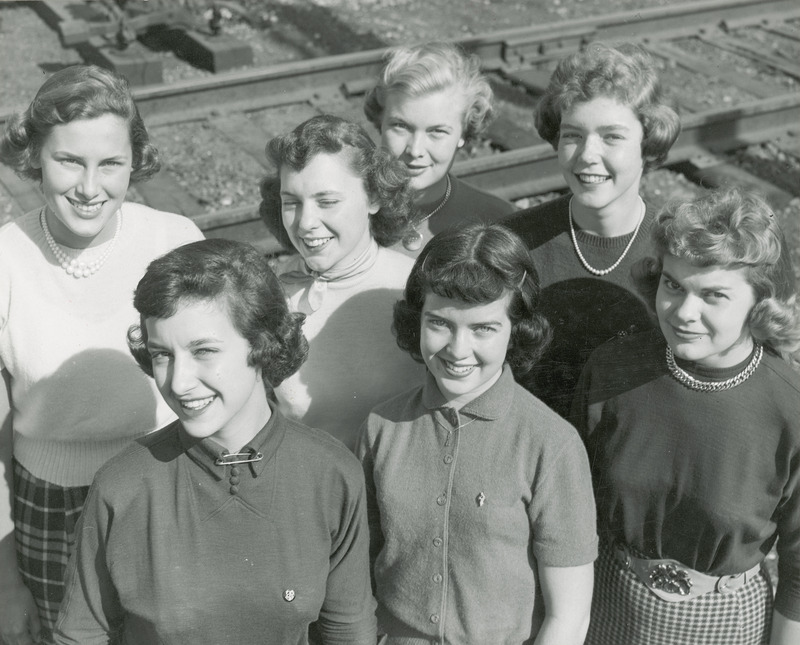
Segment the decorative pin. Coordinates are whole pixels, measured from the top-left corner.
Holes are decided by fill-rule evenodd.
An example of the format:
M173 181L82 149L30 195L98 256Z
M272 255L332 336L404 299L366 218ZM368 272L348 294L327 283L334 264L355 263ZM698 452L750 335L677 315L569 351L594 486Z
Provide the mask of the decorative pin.
M480 508L481 507L483 506L486 500L486 495L481 491L478 495L476 499L477 504Z
M285 589L283 596L285 601L290 602L292 602L295 598L295 591L292 589L287 589L286 591Z

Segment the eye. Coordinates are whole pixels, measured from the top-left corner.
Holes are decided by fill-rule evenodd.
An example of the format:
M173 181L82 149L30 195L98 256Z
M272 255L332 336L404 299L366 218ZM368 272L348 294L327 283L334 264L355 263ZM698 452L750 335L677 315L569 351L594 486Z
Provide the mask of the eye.
M666 277L662 276L662 283L664 287L671 291L679 291L681 288L680 284Z
M479 325L474 328L475 333L479 335L487 335L492 334L496 332L496 327L489 325Z
M606 141L615 142L621 141L624 140L624 136L617 134L607 134L604 138Z
M76 158L68 157L66 157L59 160L61 164L71 166L80 165L80 161Z
M217 353L217 349L209 347L198 347L192 351L194 357L201 358L208 358L212 356Z
M581 137L578 133L574 132L566 131L568 132L560 132L559 137L560 140L577 140Z
M445 320L436 318L427 318L427 322L429 326L436 328L447 328L447 323Z
M319 200L318 204L323 208L330 208L338 204L340 200L330 199L322 199L324 200Z
M113 167L111 168L119 167L123 165L123 162L119 160L111 159L110 160L106 160L102 162L102 165L108 167Z
M163 363L169 360L170 356L168 352L160 350L154 350L149 352L150 358L152 363Z
M407 130L408 128L407 124L401 121L391 120L388 123L388 127L392 129L396 129Z

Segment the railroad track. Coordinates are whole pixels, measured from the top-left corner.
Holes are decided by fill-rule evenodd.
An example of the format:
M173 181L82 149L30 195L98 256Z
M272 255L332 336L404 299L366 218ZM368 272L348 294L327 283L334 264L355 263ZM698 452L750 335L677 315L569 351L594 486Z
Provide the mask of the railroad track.
M455 175L512 200L565 188L553 149L537 136L530 121L533 107L558 59L594 40L627 40L639 42L659 60L681 110L683 130L666 163L680 166L692 176L708 179L719 162L716 155L745 145L778 139L800 124L800 7L795 0L718 0L682 5L664 3L663 7L494 33L461 41L463 47L480 55L498 97L500 115L477 148L455 164ZM264 143L277 132L269 126L271 111L281 111L281 132L315 113L329 112L364 122L361 105L378 72L384 50L377 50L312 59L242 72L219 74L212 78L134 89L137 102L150 131L169 132L171 128L199 127L215 131L262 175L272 171L264 155ZM153 180L136 188L144 201L155 207L188 215L210 236L246 239L273 253L279 248L258 220L257 186L236 202L225 206L202 202L184 182L164 170ZM23 212L42 202L37 190L0 165L0 181ZM684 79L702 84L724 83L737 99L724 106L706 104L696 92L682 91ZM1 125L9 114L0 114Z

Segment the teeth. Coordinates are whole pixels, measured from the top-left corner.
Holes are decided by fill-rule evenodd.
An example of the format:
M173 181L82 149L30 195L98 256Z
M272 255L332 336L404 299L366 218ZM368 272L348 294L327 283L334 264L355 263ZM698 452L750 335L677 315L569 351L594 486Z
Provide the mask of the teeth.
M100 202L96 203L88 204L71 200L69 200L71 204L74 208L82 213L87 214L91 214L95 213L100 210L104 202Z
M333 237L325 237L327 238L304 239L303 241L306 246L312 248L316 248L328 242Z
M581 181L585 183L601 183L607 180L608 176L603 175L583 174L579 174L578 176Z
M190 410L195 411L202 409L211 403L215 397L211 396L206 398L186 401L181 401L180 403L182 407Z
M466 374L470 372L475 366L474 364L470 365L462 366L457 365L448 361L443 361L449 370L455 373L460 374Z

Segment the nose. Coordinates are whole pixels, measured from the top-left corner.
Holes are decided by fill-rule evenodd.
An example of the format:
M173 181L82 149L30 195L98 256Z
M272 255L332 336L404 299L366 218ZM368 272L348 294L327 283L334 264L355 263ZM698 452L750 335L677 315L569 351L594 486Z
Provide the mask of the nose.
M600 157L600 142L599 137L593 136L586 136L584 139L578 152L579 159L585 163L593 163Z
M310 232L317 228L319 224L319 219L317 207L313 204L298 204L295 208L295 220L299 233L305 233Z
M88 167L83 170L77 186L76 187L76 191L80 197L89 200L97 196L98 192L99 181L97 169Z
M190 392L194 387L197 380L193 362L187 358L179 357L175 357L172 362L170 377L170 388L173 394L177 396L182 396Z
M672 313L675 318L676 319L682 322L691 322L697 319L699 315L699 299L690 294L684 294L681 298L674 303Z
M420 158L424 153L424 133L416 132L410 135L406 144L406 153L413 158Z
M457 359L465 358L470 354L469 330L465 329L456 329L451 335L448 344L448 350L452 358Z

